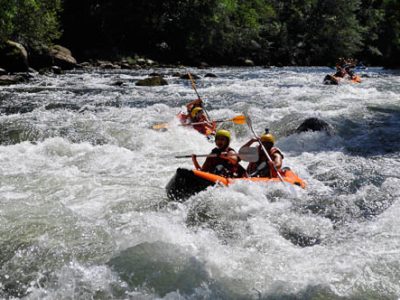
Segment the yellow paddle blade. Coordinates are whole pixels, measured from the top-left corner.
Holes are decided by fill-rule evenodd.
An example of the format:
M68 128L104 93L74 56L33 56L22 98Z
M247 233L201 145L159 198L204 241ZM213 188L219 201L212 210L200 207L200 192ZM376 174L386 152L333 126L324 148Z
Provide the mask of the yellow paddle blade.
M156 124L152 126L152 129L155 130L164 130L168 129L169 125L168 123L159 123L161 124Z
M242 125L246 124L246 117L244 115L240 115L238 116L237 116L231 119L231 121L235 123L235 124L239 124Z

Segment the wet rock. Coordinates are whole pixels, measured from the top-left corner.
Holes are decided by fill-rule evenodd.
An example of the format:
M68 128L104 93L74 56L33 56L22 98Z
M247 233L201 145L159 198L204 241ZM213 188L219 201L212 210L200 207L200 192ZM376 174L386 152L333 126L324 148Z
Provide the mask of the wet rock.
M247 67L253 66L255 65L253 61L250 59L245 59L241 61L243 62L241 63L245 66L249 66Z
M0 66L4 68L10 72L23 72L28 71L29 66L28 63L28 54L25 48L20 44L9 40L4 43L0 45Z
M152 77L146 78L137 82L136 83L137 86L157 86L168 85L168 82L160 76L154 76L156 77Z
M333 128L331 125L324 121L320 119L316 118L308 118L302 122L300 126L296 129L296 133L299 133L309 131L324 131L328 133L329 134L333 134Z
M1 75L0 78L0 86L5 85L9 85L22 83L26 81L27 81L25 77L20 75Z
M140 67L155 67L159 65L157 62L151 59L140 57L141 58L136 58L134 64L139 66Z
M134 288L141 287L151 290L162 297L171 292L178 290L180 294L187 295L193 294L197 288L210 281L208 273L201 262L182 249L175 245L162 242L148 243L146 242L125 250L108 262L108 263L130 287Z
M98 67L102 69L120 69L120 66L117 65L112 63L113 62L101 62Z
M1 68L0 69L0 76L5 75L7 74L6 70Z
M132 69L132 66L130 64L126 63L121 63L120 67L122 68L120 69Z
M46 111L47 110L65 109L69 110L78 111L80 110L80 107L77 105L69 103L52 103L45 106Z
M58 45L54 45L50 50L50 53L53 58L54 64L55 65L60 67L64 70L68 70L72 69L76 67L77 63L76 59L72 56L72 54L70 50L62 46Z
M30 66L28 70L29 74L37 74L38 72L38 71L31 67Z
M180 76L180 80L181 79L189 80L190 79L188 74L187 73L185 74ZM191 73L191 77L194 79L200 79L200 77L198 75Z
M308 236L300 232L295 232L287 230L283 230L282 232L281 230L281 235L286 239L290 241L295 245L297 245L301 247L308 247L316 245L321 243L321 240L317 237Z
M174 72L173 74L172 72L172 77L181 77L182 75L182 74L178 72Z
M92 67L92 64L88 62L83 62L76 65L79 67L84 68L88 68Z
M207 73L207 75L206 73L204 77L217 78L218 76L212 73Z
M112 85L117 86L121 86L125 83L123 81L119 80L113 83L112 84Z
M63 73L62 69L58 66L52 66L51 69L52 70L54 74L61 75Z

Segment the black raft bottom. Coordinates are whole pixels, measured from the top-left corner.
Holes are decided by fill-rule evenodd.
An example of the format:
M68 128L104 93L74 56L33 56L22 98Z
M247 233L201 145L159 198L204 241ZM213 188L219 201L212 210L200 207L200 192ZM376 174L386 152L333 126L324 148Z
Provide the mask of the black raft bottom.
M178 201L182 202L191 196L199 192L204 190L208 187L215 184L214 183L204 179L196 176L192 170L178 168L175 175L169 182L166 187L167 195L170 200Z

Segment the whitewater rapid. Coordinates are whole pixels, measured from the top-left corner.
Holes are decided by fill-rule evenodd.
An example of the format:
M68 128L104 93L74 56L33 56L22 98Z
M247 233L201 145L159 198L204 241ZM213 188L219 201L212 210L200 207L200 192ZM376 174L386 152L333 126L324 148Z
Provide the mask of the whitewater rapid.
M207 70L189 69L164 69L133 71L74 71L61 76L36 76L30 83L0 88L0 298L51 299L270 299L290 298L307 299L318 296L330 299L396 299L400 297L400 136L400 74L376 68L363 71L363 83L329 86L322 84L322 78L333 70L326 68L216 68ZM186 103L196 98L189 82L172 76L177 71L182 73L190 71L201 76L197 83L198 92L206 101L209 114L215 119L231 118L244 112L249 114L258 133L267 128L278 137L277 145L285 154L284 166L289 166L309 184L306 190L297 189L295 198L282 184L266 185L242 182L226 188L211 188L192 197L184 203L169 202L164 188L178 167L192 168L191 159L174 159L175 155L209 153L213 145L195 131L179 126L175 116ZM333 135L322 132L294 133L298 125L309 117L317 117L332 125ZM252 135L246 126L227 123L222 126L233 132L232 148L239 149ZM134 83L154 71L164 74L169 86L139 87ZM170 123L167 131L151 130L153 124ZM217 78L203 77L211 71Z

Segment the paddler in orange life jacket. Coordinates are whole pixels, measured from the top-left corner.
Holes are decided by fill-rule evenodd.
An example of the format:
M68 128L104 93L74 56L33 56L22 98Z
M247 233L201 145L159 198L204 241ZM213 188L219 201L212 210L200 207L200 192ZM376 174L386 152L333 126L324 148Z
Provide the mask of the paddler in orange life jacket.
M204 109L202 108L203 104L202 99L197 99L192 101L186 105L188 114L181 116L182 120L188 124L193 123L201 123L203 124L198 124L192 125L194 129L207 136L213 134L214 134L216 125L214 122L210 121L205 113Z
M278 176L277 171L276 173L275 168L279 171L282 166L282 161L284 157L281 151L276 147L274 147L275 139L273 135L267 131L259 138L267 151L272 161L268 159L260 145L258 146L259 158L258 162L250 162L247 168L247 172L249 176L262 177L268 177L273 178ZM258 140L253 138L242 147L248 147ZM259 168L262 164L266 166L260 169Z
M236 178L243 177L247 177L246 171L239 163L240 159L235 151L229 146L231 139L231 135L229 131L225 130L217 130L215 137L215 143L217 147L212 150L210 154L214 156L208 157L201 168L197 160L196 155L192 155L192 160L195 168L202 171L211 173L226 177Z
M337 70L336 74L333 75L336 77L340 77L342 78L346 76L347 74L352 80L355 76L355 74L353 70L355 68L356 64L355 65L355 60L351 59L347 59L347 60L343 58L339 58L338 62L336 64L336 70Z
M210 121L204 111L202 107L196 107L191 111L190 116L191 123L202 123L200 124L196 124L192 125L194 129L195 129L201 133L208 136L209 135L214 134L216 125L215 122Z

